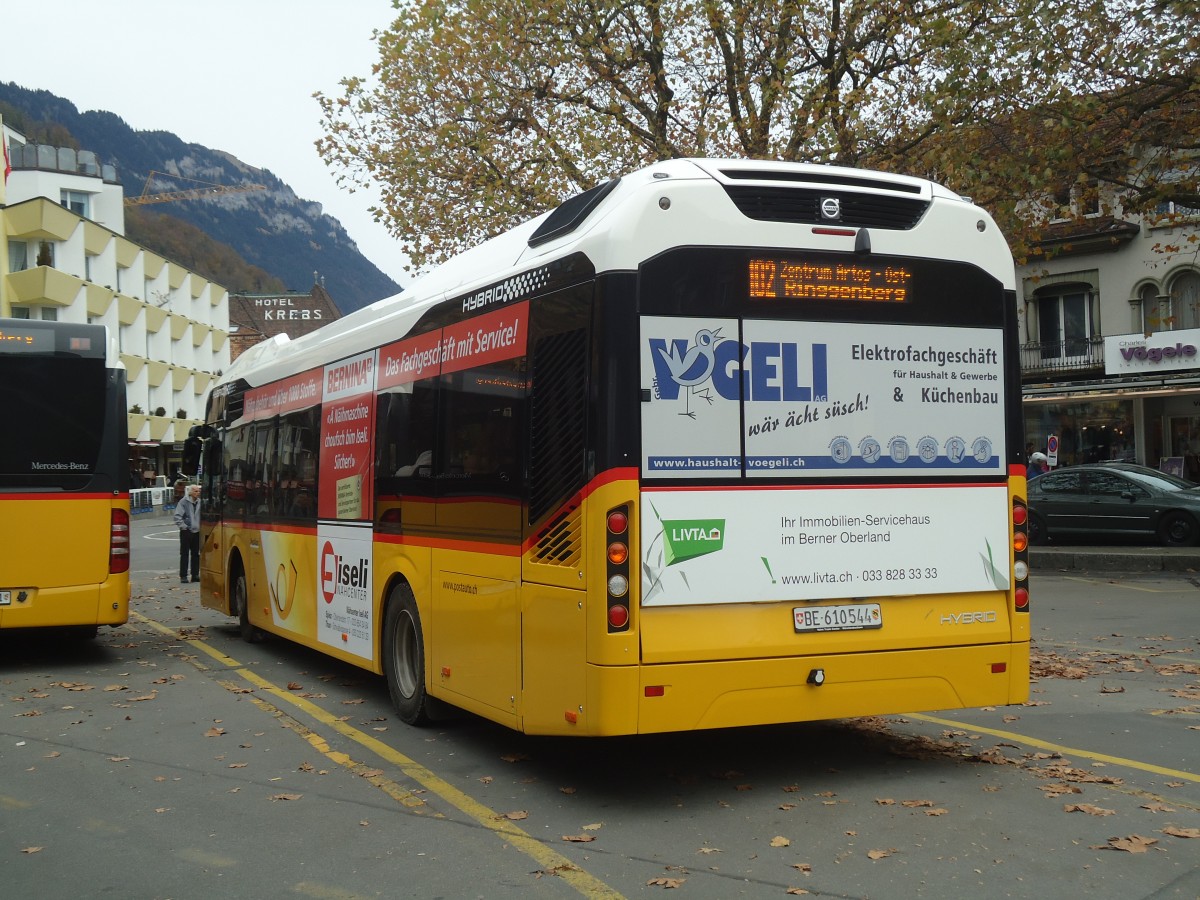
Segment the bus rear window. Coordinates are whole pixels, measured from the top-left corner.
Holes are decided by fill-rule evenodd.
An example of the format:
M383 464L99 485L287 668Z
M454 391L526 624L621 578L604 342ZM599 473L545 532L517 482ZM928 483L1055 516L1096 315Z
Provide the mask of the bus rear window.
M11 486L57 487L81 488L95 471L100 450L106 404L105 391L108 384L104 360L66 357L0 356L0 410L4 411L5 437L0 443L0 483Z

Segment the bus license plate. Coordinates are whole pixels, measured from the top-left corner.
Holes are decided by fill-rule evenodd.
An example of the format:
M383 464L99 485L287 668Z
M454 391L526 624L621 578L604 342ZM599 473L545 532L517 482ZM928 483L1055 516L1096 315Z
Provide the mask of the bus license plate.
M816 632L873 629L882 628L881 610L879 603L801 607L793 608L795 632Z
M11 605L11 592L7 590L0 591L0 606L6 606Z

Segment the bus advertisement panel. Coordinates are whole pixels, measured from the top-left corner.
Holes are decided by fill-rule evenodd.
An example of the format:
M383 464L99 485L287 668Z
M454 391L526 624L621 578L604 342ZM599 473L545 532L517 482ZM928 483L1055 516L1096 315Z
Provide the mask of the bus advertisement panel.
M911 473L922 476L985 475L1004 475L1003 334L1000 330L851 323L644 317L642 321L642 373L652 401L643 405L643 471L647 476L673 478L712 478L733 473L761 477L873 477Z

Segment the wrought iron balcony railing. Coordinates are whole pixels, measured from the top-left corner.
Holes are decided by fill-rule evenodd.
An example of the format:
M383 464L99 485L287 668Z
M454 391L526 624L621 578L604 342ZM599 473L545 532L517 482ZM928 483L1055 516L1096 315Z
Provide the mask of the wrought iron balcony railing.
M1101 335L1085 338L1070 338L1065 340L1032 342L1023 344L1021 348L1021 370L1023 374L1048 373L1102 369L1104 364L1104 340Z

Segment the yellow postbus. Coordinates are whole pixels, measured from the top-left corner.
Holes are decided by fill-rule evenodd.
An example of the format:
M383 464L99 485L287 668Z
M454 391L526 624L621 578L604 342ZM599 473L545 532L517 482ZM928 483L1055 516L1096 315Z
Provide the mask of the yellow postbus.
M400 718L421 725L442 702L528 733L602 735L660 732L1022 702L1028 695L1029 605L1014 269L1007 245L987 213L935 183L891 174L761 161L675 160L609 181L435 269L405 291L294 341L276 337L243 353L211 390L198 458L203 481L202 586L204 604L238 618L247 640L269 631L385 676Z
M127 621L129 601L129 484L125 371L104 327L53 321L0 319L0 404L6 431L0 442L0 630L59 627L81 637L95 637L100 625L119 626Z

